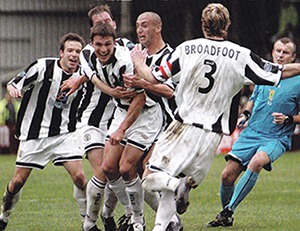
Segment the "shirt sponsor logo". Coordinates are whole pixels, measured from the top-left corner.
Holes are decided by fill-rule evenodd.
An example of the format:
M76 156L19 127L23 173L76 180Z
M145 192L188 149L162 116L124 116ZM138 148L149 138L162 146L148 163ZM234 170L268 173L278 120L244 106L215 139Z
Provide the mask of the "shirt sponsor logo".
M59 109L62 109L69 108L70 104L71 103L67 103L68 97L65 95L68 93L64 92L59 92L57 96L56 100L54 100L50 98L48 104L49 102L49 105L53 106Z

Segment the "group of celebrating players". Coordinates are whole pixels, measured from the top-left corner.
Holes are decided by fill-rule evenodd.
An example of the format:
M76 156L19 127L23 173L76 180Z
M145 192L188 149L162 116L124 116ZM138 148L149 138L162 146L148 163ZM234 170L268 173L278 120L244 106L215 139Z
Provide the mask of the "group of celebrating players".
M139 15L136 21L136 31L139 41L136 45L127 39L116 37L116 23L107 5L96 6L88 12L91 29L90 43L86 45L82 37L71 32L62 37L59 50L60 58L42 58L35 61L7 84L8 93L13 97L22 97L16 128L16 136L20 141L14 176L7 186L2 203L0 219L0 230L4 230L21 194L22 189L33 168L42 169L51 159L55 165L63 165L70 175L74 184L74 196L82 218L82 230L87 231L99 231L96 223L100 214L106 231L124 230L145 231L144 200L157 213L153 231L184 230L179 215L186 212L189 205L189 190L198 186L207 174L223 134L229 135L241 124L247 125L232 150L226 157L227 163L223 172L220 190L223 209L207 227L232 226L234 210L252 189L263 167L270 171L272 163L290 147L292 133L298 120L298 108L300 100L300 78L300 64L294 63L296 46L291 39L283 38L275 42L273 52L273 62L266 61L246 48L225 40L230 22L229 12L222 4L210 3L203 9L201 20L204 38L185 41L173 50L161 36L162 24L160 16L153 12L145 12ZM257 84L248 106L238 119L239 98L243 85ZM89 161L93 171L93 177L87 182L83 169L82 161L84 154ZM113 215L118 201L124 206L124 214L119 221L118 228ZM235 181L242 171L246 171L235 188ZM262 119L266 127L262 128Z

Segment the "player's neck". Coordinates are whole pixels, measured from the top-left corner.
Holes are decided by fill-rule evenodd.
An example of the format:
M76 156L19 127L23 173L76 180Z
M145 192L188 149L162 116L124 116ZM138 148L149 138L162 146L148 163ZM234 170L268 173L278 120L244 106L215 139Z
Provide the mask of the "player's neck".
M205 38L215 40L220 40L221 41L225 39L223 37L213 36L205 36Z
M158 40L157 40L153 43L148 46L147 47L148 51L148 55L150 55L150 56L155 54L165 47L166 44L165 43L162 39Z

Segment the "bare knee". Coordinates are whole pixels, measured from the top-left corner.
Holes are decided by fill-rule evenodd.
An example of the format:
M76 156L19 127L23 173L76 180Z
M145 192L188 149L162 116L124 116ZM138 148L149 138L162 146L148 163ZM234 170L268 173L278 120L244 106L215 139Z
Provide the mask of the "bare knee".
M249 169L254 172L259 173L266 164L270 163L270 159L268 155L264 152L258 152L257 154L253 156L248 166Z
M76 171L73 175L72 177L73 181L73 182L77 187L81 188L85 187L86 183L86 178L84 172L80 170L81 171Z
M230 174L228 170L227 172L226 168L222 173L221 176L221 182L223 186L229 186L233 185L235 180L233 178Z
M226 164L226 166L221 175L221 182L223 186L232 186L242 171L243 170L243 166L239 163L232 160L228 160Z
M125 181L128 180L130 180L136 177L137 173L137 167L130 164L131 163L126 162L122 162L120 165L120 167L119 171Z
M117 172L119 171L117 166L113 166L109 164L104 162L102 165L102 170L105 175L109 177L110 176L114 175L116 171Z

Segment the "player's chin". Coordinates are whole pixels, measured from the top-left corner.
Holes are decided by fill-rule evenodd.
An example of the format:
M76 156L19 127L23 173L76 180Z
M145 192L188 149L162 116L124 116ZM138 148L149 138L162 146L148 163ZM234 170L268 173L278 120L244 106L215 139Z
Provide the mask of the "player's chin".
M72 67L73 68L78 66L79 62L80 61L70 61L69 59L69 67Z
M277 60L277 64L281 65L285 64L284 61Z

